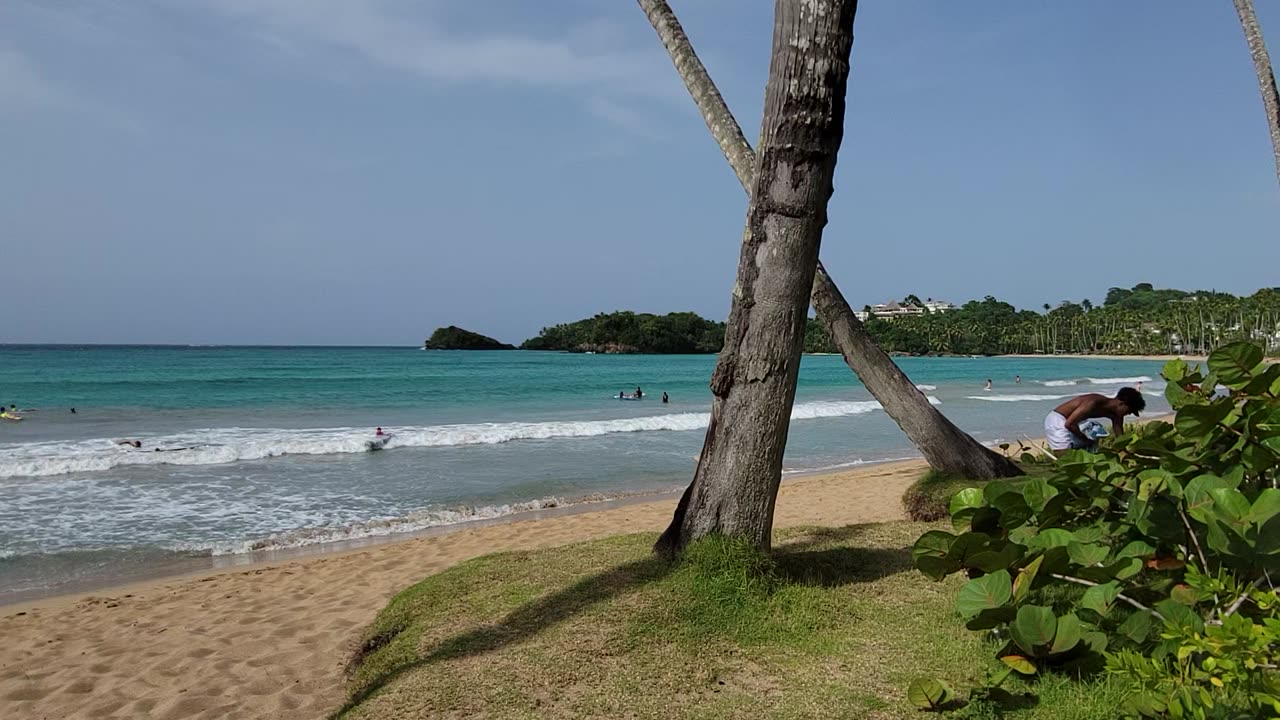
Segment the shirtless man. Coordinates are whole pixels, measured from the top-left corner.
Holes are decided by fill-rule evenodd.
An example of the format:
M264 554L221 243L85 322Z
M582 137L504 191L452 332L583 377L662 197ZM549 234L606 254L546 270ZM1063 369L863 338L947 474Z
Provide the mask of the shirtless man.
M1045 436L1050 449L1059 456L1071 449L1089 448L1094 442L1081 431L1080 423L1088 419L1104 418L1111 419L1113 435L1122 432L1124 416L1130 414L1138 416L1145 407L1145 400L1140 392L1130 387L1123 387L1113 399L1094 393L1077 396L1063 403L1047 416L1044 423Z

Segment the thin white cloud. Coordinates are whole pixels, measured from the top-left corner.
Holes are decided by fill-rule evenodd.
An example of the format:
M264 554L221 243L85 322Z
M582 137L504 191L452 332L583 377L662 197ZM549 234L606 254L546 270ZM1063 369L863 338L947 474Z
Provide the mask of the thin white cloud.
M660 48L627 49L620 47L618 30L605 21L587 20L567 28L562 38L546 38L511 32L462 32L442 26L423 11L424 5L382 0L209 0L207 7L249 24L249 32L261 35L264 25L277 39L325 45L356 53L368 61L395 70L415 73L432 80L454 83L481 82L567 89L588 88L598 93L672 96L672 83Z

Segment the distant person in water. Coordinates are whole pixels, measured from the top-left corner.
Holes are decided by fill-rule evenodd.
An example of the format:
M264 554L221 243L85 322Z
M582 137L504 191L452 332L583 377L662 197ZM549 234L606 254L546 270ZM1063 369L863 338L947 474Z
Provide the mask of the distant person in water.
M381 427L377 427L375 432L375 436L380 437L384 436L384 433L382 428Z
M640 387L638 386L637 386L634 397L638 399L642 398L643 397L643 393Z
M1142 394L1132 387L1123 387L1113 399L1094 393L1077 396L1061 404L1046 417L1044 424L1045 437L1050 449L1056 455L1060 455L1071 449L1083 449L1092 446L1094 441L1081 430L1080 424L1085 420L1104 418L1111 420L1113 435L1123 431L1124 416L1129 415L1139 416L1146 404Z
M984 389L984 390L989 391L992 389L992 381L991 379L987 379Z
M669 402L669 399L668 394L664 391L662 394L662 398L661 402L665 404Z
M71 414L76 414L77 412L75 408L73 407L69 409Z
M1015 375L1015 384L1019 384L1021 383L1021 379L1020 375Z
M139 440L121 440L117 441L117 445L123 445L132 447L140 449L142 444Z

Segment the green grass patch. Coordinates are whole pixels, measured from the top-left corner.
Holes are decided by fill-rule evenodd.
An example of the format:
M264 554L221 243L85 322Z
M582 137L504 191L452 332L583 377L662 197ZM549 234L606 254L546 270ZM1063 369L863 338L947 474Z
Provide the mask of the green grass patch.
M948 518L950 499L959 491L968 487L983 487L987 481L973 480L949 475L930 469L904 492L902 500L905 512L910 519L920 522L931 522ZM1015 481L1045 475L1052 471L1053 466L1047 463L1039 462L1028 463L1022 462L1018 464L1026 474L1026 478L1015 478L1010 480Z
M910 546L925 527L904 522L779 531L775 553L766 557L748 545L712 538L692 546L680 563L669 563L650 554L653 535L633 535L545 550L486 556L430 577L398 594L370 625L350 667L349 700L343 718L548 718L593 717L670 718L919 718L904 696L907 684L916 677L941 677L962 690L1000 668L980 635L965 630L952 605L961 577L935 584L910 568ZM1012 692L1035 694L1028 707L1006 711L1005 718L1112 718L1118 691L1101 680L1078 682L1049 676L1032 686L1015 679L1005 683Z

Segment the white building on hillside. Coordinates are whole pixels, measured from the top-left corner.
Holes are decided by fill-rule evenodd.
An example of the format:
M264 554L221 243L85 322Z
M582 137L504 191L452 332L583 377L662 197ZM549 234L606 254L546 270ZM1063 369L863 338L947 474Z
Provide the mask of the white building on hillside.
M959 308L948 302L929 298L921 305L900 303L895 301L870 306L870 312L864 310L855 312L856 317L865 322L871 315L883 319L892 319L897 317L921 315L927 313L940 313L952 311Z

